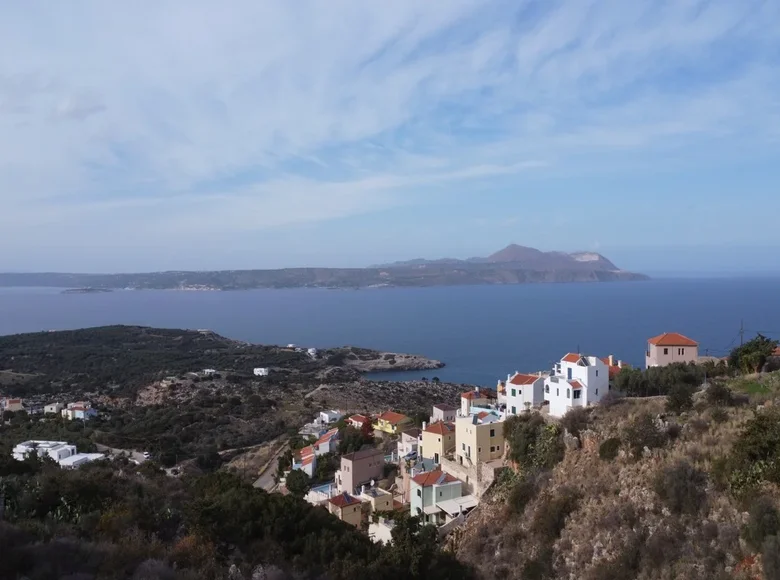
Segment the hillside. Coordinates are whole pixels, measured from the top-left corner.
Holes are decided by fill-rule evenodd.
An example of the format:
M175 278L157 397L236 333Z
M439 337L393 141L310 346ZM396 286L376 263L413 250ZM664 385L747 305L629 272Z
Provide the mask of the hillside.
M13 287L53 287L87 289L93 292L100 289L161 289L240 290L266 288L314 287L321 288L354 288L400 286L433 286L559 282L602 282L622 280L645 280L647 276L621 270L601 255L592 253L541 252L535 249L512 245L489 257L464 260L416 260L366 268L293 268L270 270L182 271L124 274L29 273L22 274L0 273L0 286Z
M527 418L518 425L508 422L513 447L510 457L518 471L507 471L488 497L470 517L466 526L449 539L460 560L475 567L481 578L564 579L591 580L780 578L780 520L778 516L780 473L780 413L772 406L755 406L774 399L780 391L780 374L749 380L727 381L728 386L761 394L750 401L719 384L697 395L694 408L676 414L666 410L666 397L626 400L563 418L568 434Z

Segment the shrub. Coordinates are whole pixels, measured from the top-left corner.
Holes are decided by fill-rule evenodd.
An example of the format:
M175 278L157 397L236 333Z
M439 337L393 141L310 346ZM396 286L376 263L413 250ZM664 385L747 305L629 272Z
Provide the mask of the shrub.
M579 501L579 494L573 488L565 487L560 489L553 495L549 495L537 506L530 529L537 535L543 544L550 544L556 540L565 526L566 518L577 509Z
M716 408L712 410L711 417L712 421L716 423L723 423L727 421L729 417L729 413L724 408L720 407L716 407Z
M673 513L680 514L695 514L700 511L706 499L706 493L705 488L707 480L707 474L693 467L686 460L680 460L673 466L663 470L655 480L655 491Z
M563 459L565 448L562 440L560 426L553 424L547 424L539 414L535 413L511 417L504 422L504 435L510 447L510 458L520 464L524 469L545 468L551 468Z
M624 440L636 458L641 456L645 448L652 449L663 447L666 443L666 439L665 435L658 427L655 422L649 414L645 413L636 417L628 426L625 431Z
M612 437L602 442L599 448L599 456L602 460L611 461L615 459L618 455L621 443L620 439L616 437Z
M744 530L743 535L747 543L756 551L760 550L766 538L770 536L777 536L780 531L780 515L771 498L764 496L760 496L751 503L749 510L749 518Z
M536 496L537 490L537 484L535 478L526 475L511 488L508 500L509 506L511 511L516 514L520 514L524 512L525 508L528 504Z
M666 404L666 408L669 412L678 413L678 414L689 410L693 408L693 396L694 388L688 384L680 383L670 387Z
M560 423L563 428L575 437L579 437L581 432L587 429L589 421L589 415L585 408L580 407L578 408L574 408L569 411L561 418Z
M718 382L710 384L705 393L706 399L709 404L713 406L731 406L734 402L734 397L732 392L725 384Z

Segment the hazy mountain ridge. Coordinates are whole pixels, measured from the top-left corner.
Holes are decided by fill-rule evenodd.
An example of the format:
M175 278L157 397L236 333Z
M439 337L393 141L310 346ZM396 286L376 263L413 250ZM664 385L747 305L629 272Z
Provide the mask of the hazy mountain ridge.
M307 287L334 288L357 288L387 286L424 286L533 283L546 282L599 282L619 280L645 280L647 276L621 270L600 254L584 252L569 254L558 252L544 252L531 248L512 245L486 258L425 260L415 260L382 266L363 268L292 268L269 270L177 271L129 274L19 273L0 273L0 287L51 287L72 288L232 290Z

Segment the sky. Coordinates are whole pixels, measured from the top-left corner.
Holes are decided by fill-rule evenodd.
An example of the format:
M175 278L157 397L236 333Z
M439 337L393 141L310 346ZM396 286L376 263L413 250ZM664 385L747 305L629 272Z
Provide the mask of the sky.
M359 0L203 0L115 2L76 0L68 2L5 2L0 4L0 271L59 271L100 272L364 265L401 259L485 256L513 242L546 250L602 252L622 268L653 272L725 271L750 272L780 267L780 5L775 0L396 0L388 3Z

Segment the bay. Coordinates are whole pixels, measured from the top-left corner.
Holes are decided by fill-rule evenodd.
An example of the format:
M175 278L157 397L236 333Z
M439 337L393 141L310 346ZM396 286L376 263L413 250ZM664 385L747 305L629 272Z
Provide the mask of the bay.
M390 351L418 353L446 362L446 368L422 373L383 373L372 376L381 379L404 379L436 376L443 380L492 386L513 371L530 372L547 369L566 352L577 351L603 356L611 354L634 365L642 365L647 338L665 332L680 332L699 341L701 354L724 356L739 340L740 321L744 321L746 340L762 330L772 338L780 338L780 278L660 279L646 282L341 290L295 289L224 292L162 291L119 291L97 294L62 294L59 288L0 288L0 334L68 329L113 324L127 324L174 328L206 328L228 337L258 343L325 347L351 345Z

